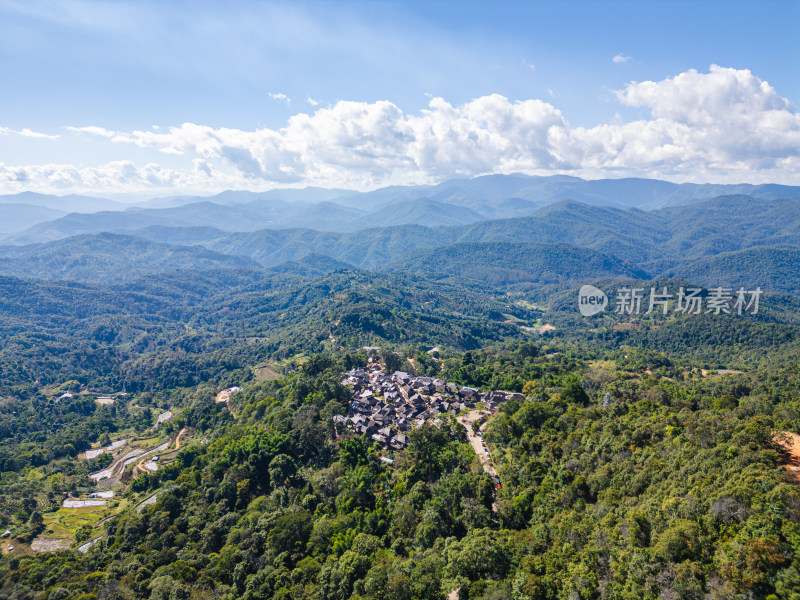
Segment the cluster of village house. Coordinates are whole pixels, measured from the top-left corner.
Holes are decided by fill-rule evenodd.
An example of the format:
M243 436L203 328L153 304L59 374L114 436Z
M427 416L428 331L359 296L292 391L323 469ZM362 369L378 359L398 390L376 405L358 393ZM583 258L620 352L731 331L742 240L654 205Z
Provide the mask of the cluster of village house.
M456 415L461 411L475 408L478 402L482 402L486 411L495 412L501 403L510 399L523 399L522 394L499 391L484 393L470 387L461 387L438 378L413 376L405 372L398 371L390 375L385 374L378 363L373 362L365 369L357 368L346 373L342 383L350 387L351 399L347 415L336 415L334 420L340 429L367 436L383 445L396 449L406 448L408 442L407 433L428 421L434 421L444 414Z

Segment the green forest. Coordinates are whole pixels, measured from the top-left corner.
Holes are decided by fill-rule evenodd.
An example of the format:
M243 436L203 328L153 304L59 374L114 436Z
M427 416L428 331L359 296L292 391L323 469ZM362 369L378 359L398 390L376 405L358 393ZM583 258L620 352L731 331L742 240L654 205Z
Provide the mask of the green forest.
M777 202L764 214L749 210L754 199L738 196L649 212L564 203L552 205L533 216L432 228L408 224L347 233L296 230L224 233L212 228L151 227L134 235L99 233L0 250L0 598L29 600L193 599L702 600L799 599L800 582L800 306L792 238L768 223L795 219L793 201ZM675 290L699 285L706 303L712 286L763 288L758 311L681 313L673 297L663 311L614 311L615 291L626 286ZM589 282L609 295L610 307L587 318L576 309L578 287Z
M1 597L32 599L214 598L403 599L797 598L800 593L800 484L787 446L790 434L800 431L798 336L793 297L771 296L759 316L606 316L595 322L579 316L563 293L541 286L547 305L519 289L481 288L453 275L444 281L411 274L314 269L307 263L274 272L216 271L158 274L111 286L4 278L0 420ZM431 377L482 391L518 392L482 423L481 437L499 477L498 488L468 441L458 415L444 415L409 432L407 448L393 449L336 427L334 417L348 414L351 393L342 374L369 365ZM135 450L131 464L118 463L120 455L101 450L117 442ZM68 507L106 490L115 494L101 506ZM143 468L154 448L161 448L156 471ZM60 543L54 552L35 551L42 539ZM97 482L89 476L107 468L114 478ZM541 323L555 324L546 334L529 331ZM241 388L220 403L219 392Z

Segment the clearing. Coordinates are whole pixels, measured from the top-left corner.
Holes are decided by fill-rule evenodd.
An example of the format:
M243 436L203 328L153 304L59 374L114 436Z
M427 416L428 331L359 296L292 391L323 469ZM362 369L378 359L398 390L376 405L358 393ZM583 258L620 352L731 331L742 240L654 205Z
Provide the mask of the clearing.
M773 435L773 440L784 448L780 460L780 464L786 468L794 477L800 481L800 435L789 432L775 432Z
M254 368L254 374L257 381L269 381L279 379L281 376L279 372L275 370L272 366L268 365L265 365Z

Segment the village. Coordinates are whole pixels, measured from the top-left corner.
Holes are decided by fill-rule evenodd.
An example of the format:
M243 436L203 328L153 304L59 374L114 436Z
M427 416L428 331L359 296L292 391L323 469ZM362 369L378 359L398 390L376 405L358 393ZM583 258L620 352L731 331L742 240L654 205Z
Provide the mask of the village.
M523 400L522 394L502 391L482 392L474 388L458 386L435 377L413 376L405 372L397 371L389 375L384 372L376 358L370 361L366 368L357 368L347 372L341 383L350 388L351 398L346 415L338 415L333 418L339 430L365 435L385 447L400 450L408 445L407 433L427 422L434 422L446 413L455 417L464 411L475 410L481 402L481 409L486 415L495 413L501 403L510 399Z

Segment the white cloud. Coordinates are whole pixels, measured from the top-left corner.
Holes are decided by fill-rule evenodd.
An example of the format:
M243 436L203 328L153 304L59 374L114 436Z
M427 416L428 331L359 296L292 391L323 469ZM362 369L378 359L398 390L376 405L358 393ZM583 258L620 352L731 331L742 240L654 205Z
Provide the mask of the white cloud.
M673 147L674 160L669 161L673 169L691 171L693 160L702 168L723 171L737 165L743 170L782 169L782 159L800 156L800 118L788 100L778 95L774 88L747 70L739 70L712 65L709 73L705 74L692 70L659 82L631 83L617 93L619 100L628 106L649 108L653 119L630 123L622 127L630 140L648 141L660 151Z
M101 127L95 126L75 127L71 126L67 126L66 130L76 134L85 133L91 135L104 137L109 138L113 138L117 135L112 131Z
M315 107L319 105L319 102L310 96L308 98L307 96L306 102L313 107Z
M88 189L92 186L111 186L115 178L123 188L182 189L263 188L272 185L321 185L366 188L399 183L431 182L457 176L518 172L537 174L568 173L590 177L617 176L650 176L675 180L775 182L800 184L800 119L789 102L751 72L712 66L707 74L692 70L658 82L631 82L615 94L621 104L648 110L650 117L626 122L617 117L611 123L588 127L572 127L559 109L549 102L535 99L516 101L494 94L456 105L434 96L424 110L408 115L390 101L366 102L341 101L329 107L291 116L282 129L263 128L249 131L187 123L169 129L125 132L96 127L67 128L72 133L98 137L116 144L131 144L194 160L194 167L186 171L166 169L154 164L139 167L127 162L82 169L65 166L2 167L0 184Z
M19 130L15 130L4 127L0 127L0 135L14 135L24 137L55 140L59 138L59 135L52 135L39 132L26 128Z
M192 171L183 171L168 169L155 163L138 166L131 161L115 161L96 166L80 168L67 164L12 166L0 163L0 190L10 193L34 189L41 192L58 194L71 193L108 193L113 194L145 190L167 192L179 189L189 192L206 193L210 189L246 188L248 181L241 176L217 170L204 161L196 159Z
M626 56L621 53L616 55L612 58L612 61L616 64L623 64L628 62L632 59L631 58L630 56Z
M269 92L268 95L271 98L275 100L285 102L287 106L291 104L291 100L286 94L278 92L278 93Z

